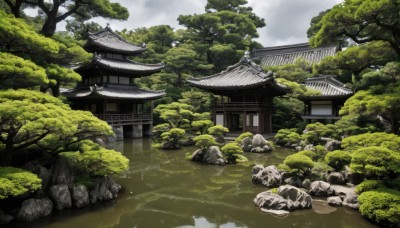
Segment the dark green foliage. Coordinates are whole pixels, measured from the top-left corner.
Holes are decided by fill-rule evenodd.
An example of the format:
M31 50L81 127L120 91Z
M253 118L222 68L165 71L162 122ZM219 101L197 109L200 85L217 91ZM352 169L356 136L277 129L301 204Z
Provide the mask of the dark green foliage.
M356 173L364 174L371 177L376 177L381 178L392 173L400 173L400 159L399 152L395 152L384 147L371 146L369 147L361 148L357 150L352 153L352 158L350 168Z
M397 227L400 223L400 218L399 214L400 208L400 192L395 190L382 188L374 190L364 192L358 197L358 201L360 202L360 207L359 209L362 215L383 226L388 227Z
M0 200L15 197L27 193L31 193L41 188L42 184L42 181L37 175L22 169L11 167L0 167Z
M325 157L325 162L330 166L334 168L338 171L342 170L344 167L345 166L350 164L352 157L350 153L346 151L338 150L334 150L336 151L328 152Z
M301 116L304 111L304 103L298 99L293 97L274 97L273 101L277 109L273 113L273 127L274 131L285 128L297 127L298 128L304 128L303 124L304 122L301 117Z
M308 157L313 160L316 160L314 159L318 156L317 155L314 151L308 150L304 150L297 153L299 155L304 155Z
M193 139L196 143L195 145L201 149L208 149L209 147L218 145L218 143L216 142L214 137L210 135L204 134L206 135L201 135L197 136Z
M216 135L214 136L222 137L224 134L229 132L229 129L225 127L224 127L221 125L218 125L211 127L208 129L208 133L211 135Z
M313 168L314 167L314 163L313 162L310 158L305 155L299 154L292 154L294 155L290 155L284 160L284 164L290 168L291 169L297 170L298 172L302 171L303 172L307 171Z
M285 145L290 146L291 144L295 144L300 142L301 138L299 134L297 133L297 129L295 128L291 128L293 129L280 129L274 137L276 143L280 145Z
M161 138L161 134L168 131L170 128L169 124L165 123L163 124L161 124L154 126L152 131L153 135L152 137L154 141L159 141Z
M390 134L383 132L378 132L374 133L367 133L348 137L343 139L342 142L342 147L347 150L351 151L366 147L373 146L378 146L385 147L392 150L396 151L400 151L400 136L398 136L394 134Z
M168 131L161 134L161 137L164 142L170 142L176 145L178 145L180 140L182 139L185 133L185 130L183 129L177 128L173 128Z
M323 162L314 162L314 166L311 171L318 174L323 173L327 173L335 170L334 169L334 168ZM322 179L322 176L321 177Z
M357 194L361 194L361 193L377 189L384 188L385 188L385 185L383 181L381 180L366 180L364 181L358 185L357 184L355 191L356 189Z

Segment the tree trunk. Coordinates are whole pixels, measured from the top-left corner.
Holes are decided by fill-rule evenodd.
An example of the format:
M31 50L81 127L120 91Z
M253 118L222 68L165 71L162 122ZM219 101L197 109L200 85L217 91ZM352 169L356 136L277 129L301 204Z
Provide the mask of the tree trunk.
M4 150L0 155L0 166L6 167L4 166L10 166L12 162L13 148L13 144L10 145L10 144L8 141Z
M56 30L57 22L56 18L54 17L48 16L42 28L41 33L43 35L47 37L49 37L53 36Z
M59 97L60 95L60 86L58 81L56 84L57 85L51 86L52 95L55 97Z

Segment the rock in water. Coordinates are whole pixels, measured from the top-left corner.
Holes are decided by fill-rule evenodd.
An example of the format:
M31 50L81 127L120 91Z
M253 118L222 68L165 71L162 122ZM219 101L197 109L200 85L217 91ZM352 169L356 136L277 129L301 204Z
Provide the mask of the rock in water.
M287 200L285 199L281 196L270 191L266 191L260 193L255 197L254 202L258 207L267 209L278 210L287 210Z
M78 186L74 186L71 190L71 194L73 201L74 206L78 208L80 208L85 207L89 205L89 194L85 186L81 185L76 185Z
M67 185L52 185L49 190L49 194L51 198L55 205L55 207L57 210L61 210L71 208L72 206L72 201L70 192Z
M223 156L220 150L217 146L213 146L209 147L202 160L202 161L207 163L209 164L222 165L226 162L224 162Z
M348 193L344 199L343 201L343 205L349 207L353 209L358 209L360 205L359 204L358 199L358 195L355 193Z
M263 153L271 151L272 149L271 143L270 143L266 140L265 140L263 136L259 134L257 134L253 137L251 145L252 144L251 152L256 153Z
M282 196L284 199L288 200L288 204L287 207L289 210L302 209L311 208L312 206L312 199L310 195L303 191L298 188L288 185L283 185L285 186L280 186L278 189L278 195Z
M342 199L338 196L334 196L332 197L328 197L327 199L327 203L331 206L338 207L342 205Z
M326 182L320 181L314 181L313 183L312 181L310 188L309 193L313 195L320 196L329 196L334 194L334 190L332 189L330 184Z
M261 167L253 168L253 171L258 170L259 170L258 173L253 175L252 178L252 183L257 184L261 184L267 187L276 187L282 184L282 179L281 175L276 167L277 166L272 165L262 169L258 169Z
M253 146L252 145L252 139L249 137L245 137L242 141L241 143L241 147L244 152L250 152Z
M53 208L53 204L51 200L47 198L37 199L30 198L30 199L23 201L21 208L16 217L17 220L22 221L30 221L43 217L47 216L51 214Z

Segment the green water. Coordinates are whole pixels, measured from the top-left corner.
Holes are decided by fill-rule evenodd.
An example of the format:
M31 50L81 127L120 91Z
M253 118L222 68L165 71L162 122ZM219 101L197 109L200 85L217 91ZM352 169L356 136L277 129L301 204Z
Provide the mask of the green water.
M254 197L259 193L268 189L260 186L256 186L251 183L251 171L253 164L279 164L291 151L281 149L269 154L245 154L251 162L247 165L237 165L215 166L191 162L184 159L186 152L193 152L194 148L188 148L178 151L164 151L152 149L150 140L132 140L115 143L115 149L124 153L130 160L130 167L128 172L116 181L124 187L117 200L86 209L65 211L34 223L29 223L28 226L41 227L91 228L96 227L219 227L227 228L240 227L330 227L334 228L347 227L376 227L366 220L356 211L344 208L335 208L327 207L320 202L315 202L313 209L296 211L283 218L275 217L269 214L263 213L253 204ZM14 224L18 227L26 227L26 224Z

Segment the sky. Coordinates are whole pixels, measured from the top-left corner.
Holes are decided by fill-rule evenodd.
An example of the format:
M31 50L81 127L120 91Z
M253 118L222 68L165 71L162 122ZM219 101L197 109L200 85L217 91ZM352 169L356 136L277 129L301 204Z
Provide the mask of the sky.
M334 5L343 1L341 0L248 0L248 4L258 16L266 20L267 26L258 30L260 38L256 40L266 47L307 42L307 31L311 18L319 14L320 12L330 8ZM131 17L126 21L96 19L97 22L104 26L109 22L113 30L121 30L125 28L129 30L141 27L148 27L165 24L169 25L176 29L182 28L178 23L177 19L179 15L184 15L201 14L205 12L204 8L206 4L207 0L118 0L120 4L128 8ZM110 0L113 2L118 2L115 0Z

